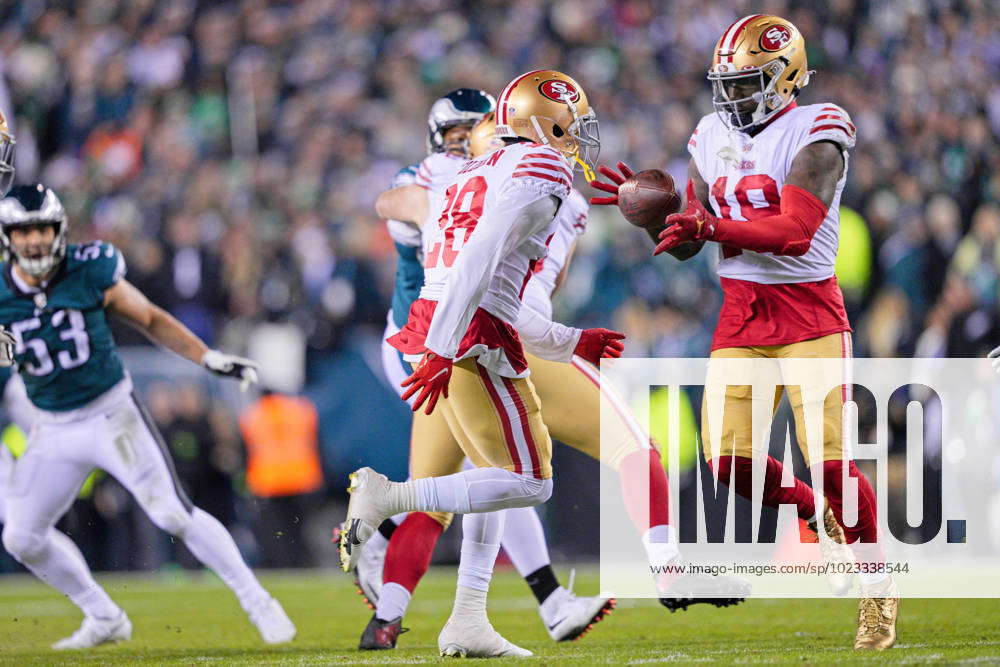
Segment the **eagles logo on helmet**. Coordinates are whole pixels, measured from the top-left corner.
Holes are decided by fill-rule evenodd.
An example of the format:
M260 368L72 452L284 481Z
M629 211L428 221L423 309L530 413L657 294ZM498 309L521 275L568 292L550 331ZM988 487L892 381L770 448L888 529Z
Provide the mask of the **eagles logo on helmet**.
M67 245L66 239L68 222L64 208L54 191L39 183L34 185L19 185L10 190L4 198L0 200L0 244L8 261L13 260L28 274L34 276L44 276L59 264L65 256ZM50 225L54 227L55 235L51 245L39 253L25 252L25 248L17 249L12 242L10 234L11 229L30 227L40 225Z
M434 102L428 116L428 153L448 152L467 153L467 141L454 146L446 146L445 135L449 129L461 125L471 127L481 120L485 114L495 109L495 99L485 91L468 88L459 88L448 93Z

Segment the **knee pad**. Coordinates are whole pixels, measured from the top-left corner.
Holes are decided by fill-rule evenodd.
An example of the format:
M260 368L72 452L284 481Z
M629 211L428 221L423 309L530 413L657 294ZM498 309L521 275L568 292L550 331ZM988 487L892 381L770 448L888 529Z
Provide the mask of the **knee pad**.
M445 512L427 511L422 513L433 519L442 526L442 532L446 531L449 527L453 519L454 514L450 512Z
M523 475L524 483L528 496L531 505L536 505L544 503L551 497L553 489L553 482L552 478L541 479Z
M3 531L2 540L5 549L13 558L22 563L29 563L38 558L44 549L45 543L45 534L30 532L16 527L12 527L8 524Z
M144 502L144 508L151 521L158 527L166 532L182 538L192 520L192 514L187 511L181 503L169 498L162 498Z

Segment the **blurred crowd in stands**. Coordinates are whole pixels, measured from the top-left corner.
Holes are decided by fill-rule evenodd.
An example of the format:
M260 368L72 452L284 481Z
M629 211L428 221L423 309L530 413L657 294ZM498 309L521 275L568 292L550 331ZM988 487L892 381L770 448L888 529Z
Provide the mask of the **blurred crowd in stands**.
M73 238L103 237L123 248L132 281L212 344L238 351L256 328L275 323L298 332L308 362L360 341L378 341L395 270L392 245L372 203L399 168L425 155L426 113L433 99L454 87L477 86L495 94L516 74L541 66L567 71L584 86L601 122L602 162L668 169L683 184L688 136L701 115L711 111L710 88L704 77L716 39L733 20L751 12L776 13L791 19L805 36L813 77L801 98L805 103L832 101L848 110L858 130L858 144L850 158L838 274L849 303L858 356L981 356L1000 340L1000 8L987 0L831 0L825 3L733 0L475 0L288 0L127 0L26 0L0 5L0 64L17 141L18 181L42 180L59 192L69 213ZM705 356L720 301L712 247L687 263L650 256L650 241L612 210L595 208L557 305L557 316L570 324L612 326L628 333L627 355ZM197 475L231 474L233 461L222 437ZM185 420L198 401L181 394L174 419ZM292 393L316 380L306 362L306 375L289 388Z
M19 142L17 164L21 180L42 178L64 195L77 235L109 238L125 250L132 279L203 336L217 343L231 323L267 319L295 322L315 350L335 348L359 325L380 326L391 286L393 252L371 204L399 166L423 157L426 111L434 97L457 86L478 86L495 93L514 75L538 65L566 70L582 82L600 116L604 161L624 160L638 167L668 167L682 181L686 139L700 115L711 110L704 74L713 44L731 20L754 10L787 15L805 35L815 75L802 100L835 102L848 110L859 130L843 204L858 214L846 216L841 279L849 296L860 354L976 356L993 338L997 316L1000 213L1000 9L986 1L764 3L681 0L664 7L652 1L397 1L197 2L193 0L82 0L72 3L29 0L0 9L0 48ZM631 355L702 355L718 301L708 252L688 265L648 257L648 240L625 226L614 212L596 209L559 311L566 320L616 325L629 333Z

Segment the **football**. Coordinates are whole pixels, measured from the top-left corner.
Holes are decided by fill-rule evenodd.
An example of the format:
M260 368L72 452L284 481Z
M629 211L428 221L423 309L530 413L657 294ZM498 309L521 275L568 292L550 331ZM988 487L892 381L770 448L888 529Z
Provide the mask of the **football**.
M658 169L648 169L637 173L619 186L618 193L619 208L628 222L643 229L662 225L665 217L678 211L680 207L680 199L671 176Z

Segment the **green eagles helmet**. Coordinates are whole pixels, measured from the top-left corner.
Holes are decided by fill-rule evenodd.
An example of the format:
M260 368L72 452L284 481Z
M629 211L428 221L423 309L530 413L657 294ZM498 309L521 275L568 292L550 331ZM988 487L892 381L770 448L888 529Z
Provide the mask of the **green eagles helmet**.
M61 262L66 254L66 238L68 222L64 208L54 191L39 183L34 185L19 185L12 188L0 202L0 244L8 261L15 261L24 271L33 276L44 276ZM23 256L15 251L10 239L10 231L15 228L29 227L36 225L52 225L55 229L55 239L47 253L34 257Z

